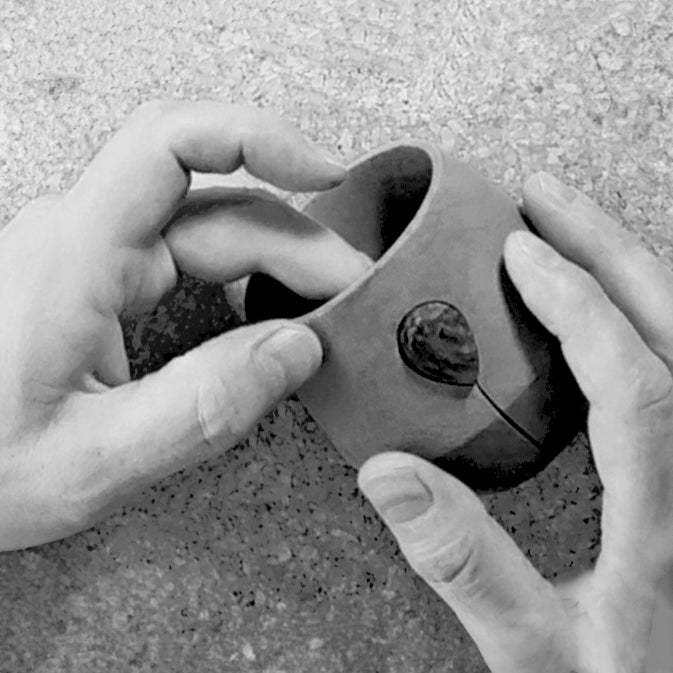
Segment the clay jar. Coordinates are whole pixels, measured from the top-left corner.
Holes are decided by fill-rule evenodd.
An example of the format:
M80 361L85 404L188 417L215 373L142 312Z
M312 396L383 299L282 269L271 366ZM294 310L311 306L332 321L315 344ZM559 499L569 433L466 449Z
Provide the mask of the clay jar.
M328 226L377 261L370 271L351 287L322 305L301 298L270 277L258 274L250 278L246 296L246 311L249 322L281 317L297 318L314 328L325 346L326 359L322 370L298 392L300 398L343 456L356 468L378 451L407 450L427 458L479 490L511 487L542 469L573 437L583 417L582 400L555 340L526 309L503 268L502 253L507 233L527 227L515 203L502 191L436 145L415 141L394 144L368 155L351 166L345 183L310 200L303 212Z

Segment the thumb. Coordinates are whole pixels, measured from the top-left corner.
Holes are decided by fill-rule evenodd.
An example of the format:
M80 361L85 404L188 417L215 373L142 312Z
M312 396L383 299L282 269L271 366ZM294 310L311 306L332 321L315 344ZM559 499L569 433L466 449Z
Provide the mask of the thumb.
M572 656L570 631L561 601L552 586L540 576L506 533L487 513L476 495L459 481L420 458L405 453L388 453L374 456L360 469L359 486L390 528L411 566L454 611L479 648L486 662L494 673L567 673Z
M81 509L90 520L118 503L125 494L147 486L160 478L221 452L247 436L259 419L279 401L297 388L320 367L322 355L320 340L310 329L297 323L278 320L240 328L211 340L173 360L160 370L141 379L97 394L83 394L72 400L66 423L60 423L59 432L70 434L60 442L75 453L69 461L62 456L55 467L66 466L69 492L77 495Z

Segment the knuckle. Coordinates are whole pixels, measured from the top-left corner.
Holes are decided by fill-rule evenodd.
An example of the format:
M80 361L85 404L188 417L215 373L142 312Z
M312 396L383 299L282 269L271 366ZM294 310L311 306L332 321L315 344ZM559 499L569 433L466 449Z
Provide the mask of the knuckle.
M267 125L273 126L279 123L285 123L279 115L268 108L261 107L254 105L233 103L231 104L224 104L224 108L226 116L244 121L253 121L258 122L258 126L263 129Z
M427 581L433 584L449 584L469 594L473 594L483 579L481 571L482 546L478 537L471 533L465 532L448 541L434 542L430 548L412 550L410 554L410 561L417 573Z
M162 146L170 143L170 138L175 132L175 128L179 119L179 114L185 104L184 101L158 99L143 103L132 113L126 125L127 130L154 139L154 143Z
M203 376L203 382L198 388L196 405L197 423L201 439L206 446L216 451L224 450L243 438L249 433L253 426L247 411L239 402L240 397L232 393L230 383L222 377L210 375Z
M650 409L664 409L673 410L673 379L666 365L656 356L652 356L640 361L633 363L627 375L630 404L638 411Z
M100 492L96 479L92 481L74 477L63 491L51 494L50 501L52 510L57 520L52 524L64 534L71 534L85 529L102 517L106 509L110 504L110 494Z
M171 114L181 105L179 101L168 99L154 99L156 100L146 101L137 107L129 119L130 123L153 124Z
M196 408L197 425L200 435L201 441L207 446L216 449L220 448L219 443L220 435L219 428L214 419L213 408L217 406L213 399L214 393L211 386L201 385L198 390Z

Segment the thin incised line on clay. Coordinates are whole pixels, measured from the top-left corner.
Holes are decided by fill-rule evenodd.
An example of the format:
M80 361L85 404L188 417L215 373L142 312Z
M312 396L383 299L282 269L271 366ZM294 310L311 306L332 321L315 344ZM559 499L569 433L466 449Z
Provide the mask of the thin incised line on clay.
M476 382L477 387L494 409L509 425L534 445L537 449L542 449L541 445L529 432L510 417L498 406L479 381Z

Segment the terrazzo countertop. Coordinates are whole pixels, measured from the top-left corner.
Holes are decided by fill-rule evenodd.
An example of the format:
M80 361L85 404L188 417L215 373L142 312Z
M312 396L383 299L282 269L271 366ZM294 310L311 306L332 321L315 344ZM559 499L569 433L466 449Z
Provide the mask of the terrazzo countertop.
M90 159L139 102L159 97L208 98L272 107L346 161L387 141L412 136L443 143L518 198L523 177L541 168L555 173L594 197L669 262L673 264L673 197L673 6L666 0L619 2L612 0L245 0L98 0L4 0L0 5L0 222L6 223L30 197L70 186ZM290 400L267 417L246 441L214 461L163 480L96 527L63 541L0 557L0 673L122 671L284 673L484 672L480 657L450 611L408 569L392 539L357 490L355 470L347 467L299 402ZM597 553L600 492L585 439L582 435L538 477L513 490L484 498L489 508L548 578L588 566ZM152 370L187 348L240 322L236 292L185 278L152 314L124 325L135 377Z

